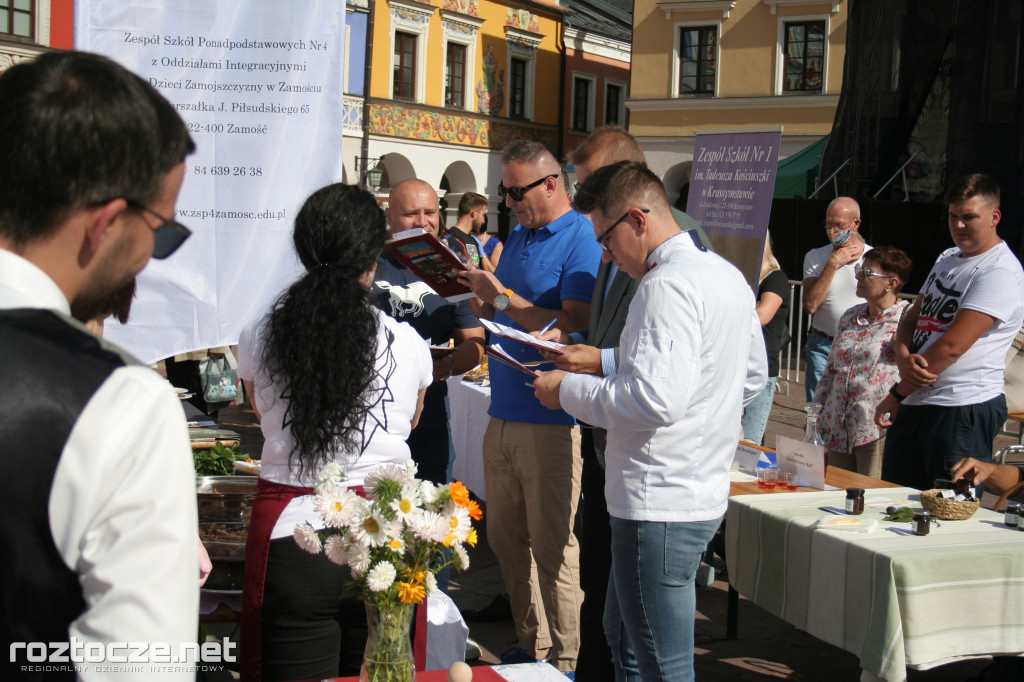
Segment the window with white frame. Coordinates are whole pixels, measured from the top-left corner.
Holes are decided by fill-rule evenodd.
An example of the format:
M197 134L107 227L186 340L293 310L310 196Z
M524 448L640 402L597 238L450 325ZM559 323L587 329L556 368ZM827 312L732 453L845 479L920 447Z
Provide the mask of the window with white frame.
M394 99L414 100L416 93L416 80L417 72L416 57L418 36L396 31L394 39L393 74L393 95Z
M387 0L391 9L392 41L392 96L396 99L419 102L423 102L425 97L426 59L430 20L436 8L413 1Z
M445 85L445 108L465 109L466 57L467 49L465 45L449 41L446 52Z
M7 37L23 38L31 41L35 39L35 11L33 0L0 0L0 35Z
M521 119L526 118L527 72L527 61L513 56L510 61L509 109L509 117Z
M828 21L822 16L809 18L788 18L780 21L780 38L779 42L781 71L780 76L782 94L823 94L825 90L825 76L827 49Z
M676 25L675 48L676 57L674 67L675 73L674 84L675 96L688 97L711 97L717 95L717 81L719 54L719 23L697 25L683 23Z
M574 73L573 78L572 108L571 115L571 129L584 132L588 132L594 128L594 115L596 88L596 79L593 75Z
M508 50L508 66L507 70L509 86L508 116L515 119L532 120L533 116L536 58L542 36L532 32L506 26L506 42Z
M442 100L445 107L467 110L473 110L475 106L473 71L473 66L476 62L476 47L479 29L483 20L446 10L441 10L443 31L445 62L445 76L443 84Z
M604 125L625 125L625 114L626 84L621 82L610 80L605 80L604 121Z

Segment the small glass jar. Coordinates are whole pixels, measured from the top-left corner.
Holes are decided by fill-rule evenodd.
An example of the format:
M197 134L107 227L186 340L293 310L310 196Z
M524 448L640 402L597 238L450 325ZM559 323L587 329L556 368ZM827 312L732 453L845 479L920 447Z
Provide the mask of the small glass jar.
M1010 527L1019 527L1019 514L1020 504L1018 503L1011 502L1007 504L1004 514L1004 524Z
M865 499L864 500L865 490L860 488L848 488L846 491L845 510L847 514L856 515L863 514Z
M930 531L931 513L927 510L917 510L914 515L912 524L913 534L921 536L928 535Z

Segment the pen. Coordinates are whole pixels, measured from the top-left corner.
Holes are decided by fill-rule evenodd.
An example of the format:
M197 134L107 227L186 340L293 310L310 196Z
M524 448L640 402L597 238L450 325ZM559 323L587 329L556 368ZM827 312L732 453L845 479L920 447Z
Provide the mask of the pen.
M542 334L551 329L554 325L558 317L554 318L547 324L542 328L538 334Z

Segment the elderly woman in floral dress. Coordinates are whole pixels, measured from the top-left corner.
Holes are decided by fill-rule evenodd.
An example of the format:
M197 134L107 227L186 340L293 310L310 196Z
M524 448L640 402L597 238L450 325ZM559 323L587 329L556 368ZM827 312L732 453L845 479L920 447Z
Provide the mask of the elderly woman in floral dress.
M878 247L865 254L862 264L855 267L857 295L867 301L850 308L842 315L826 368L816 389L815 401L822 404L818 425L819 434L829 452L828 464L875 478L880 478L885 432L873 423L874 408L899 378L892 341L899 323L909 303L896 296L909 277L912 265L911 260L902 250L892 247Z

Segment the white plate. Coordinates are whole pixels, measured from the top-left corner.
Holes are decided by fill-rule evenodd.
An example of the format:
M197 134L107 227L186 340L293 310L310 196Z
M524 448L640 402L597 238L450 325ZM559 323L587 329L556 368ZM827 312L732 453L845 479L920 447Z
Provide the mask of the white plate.
M184 392L186 393L179 393L178 396L180 399L185 400L194 396L194 393L190 393Z

